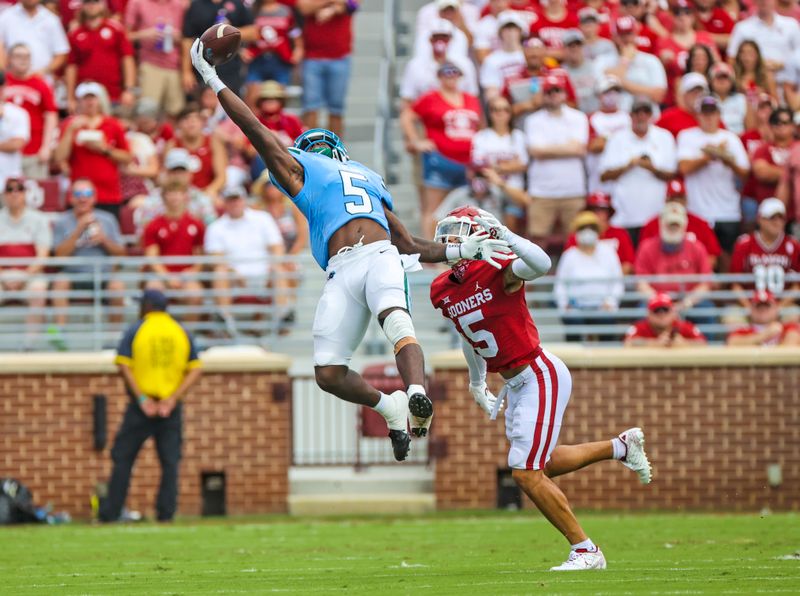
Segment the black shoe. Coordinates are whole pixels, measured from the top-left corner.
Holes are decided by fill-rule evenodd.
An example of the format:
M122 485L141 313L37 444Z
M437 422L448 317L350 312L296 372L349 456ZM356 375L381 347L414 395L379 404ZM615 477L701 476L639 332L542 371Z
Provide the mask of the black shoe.
M398 461L404 461L409 453L411 440L409 435L405 431L397 430L390 430L388 435L391 440L395 459Z
M425 437L429 428L433 414L433 406L430 398L423 394L419 393L415 393L409 397L408 407L411 419L411 433L417 437Z

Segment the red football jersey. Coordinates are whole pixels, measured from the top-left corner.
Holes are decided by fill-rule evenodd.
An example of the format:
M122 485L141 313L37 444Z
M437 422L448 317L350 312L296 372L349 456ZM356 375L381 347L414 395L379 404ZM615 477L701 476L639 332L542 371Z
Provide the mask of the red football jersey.
M196 157L199 163L199 169L193 174L192 181L192 185L200 189L204 189L212 183L215 177L213 166L213 157L210 136L206 136L200 146L195 149L190 149L176 136L173 147L186 149L192 156Z
M58 112L52 88L43 78L37 75L31 76L26 79L17 79L12 74L6 73L6 83L3 96L5 100L25 109L29 113L30 127L30 140L21 153L26 156L38 154L42 146L44 127L44 119L46 112Z
M796 332L800 332L800 326L796 323L783 323L783 329L781 334L763 342L759 345L767 346L772 345L779 345L784 339L787 333L791 331ZM750 324L750 325L737 329L728 336L749 336L761 332L764 326L758 326Z
M105 87L112 101L117 101L123 90L123 81L122 62L124 57L133 56L134 51L123 26L113 19L106 19L96 30L82 24L69 34L70 52L68 58L68 64L77 66L77 82L90 81L97 81Z
M790 271L800 271L800 243L790 236L782 235L770 246L766 246L757 233L740 236L735 245L730 268L730 273L753 273L755 278L755 289L760 291L768 290L777 296L784 290L785 272ZM752 283L746 285L752 288Z
M157 216L146 227L143 234L143 244L145 248L157 244L160 256L192 256L196 248L202 249L204 240L204 224L186 212L177 220L171 219L164 215ZM165 264L166 269L171 272L179 272L189 268L191 264L175 263Z
M791 147L779 147L772 143L761 143L750 157L751 164L755 165L756 160L765 160L769 165L776 166L785 166L788 162ZM753 179L752 194L746 196L756 199L759 203L767 198L776 196L778 182L766 182L758 179L751 174Z
M679 335L687 339L701 339L705 340L705 337L693 323L684 320L676 319L673 323L671 335ZM626 333L626 337L650 339L656 339L658 335L647 320L645 319L637 322L630 326Z
M452 320L459 332L486 361L488 371L493 372L511 369L532 361L540 351L539 334L528 309L524 289L507 295L504 290L504 271L514 260L507 260L499 270L483 261L468 261L462 282L457 281L450 271L442 273L432 282L430 295L433 306L442 311L443 316Z
M541 39L548 47L555 48L559 48L563 47L562 38L565 31L569 29L577 29L579 24L576 13L567 11L562 20L558 21L550 20L545 11L540 11L536 16L530 26L530 35Z

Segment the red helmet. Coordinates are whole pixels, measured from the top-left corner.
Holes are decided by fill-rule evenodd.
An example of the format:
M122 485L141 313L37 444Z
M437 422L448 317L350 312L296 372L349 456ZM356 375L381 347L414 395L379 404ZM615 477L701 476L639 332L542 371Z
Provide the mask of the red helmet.
M481 216L480 210L472 206L462 206L452 210L441 220L437 224L434 239L434 241L445 243L451 238L457 238L462 241L482 228L475 222L475 218Z

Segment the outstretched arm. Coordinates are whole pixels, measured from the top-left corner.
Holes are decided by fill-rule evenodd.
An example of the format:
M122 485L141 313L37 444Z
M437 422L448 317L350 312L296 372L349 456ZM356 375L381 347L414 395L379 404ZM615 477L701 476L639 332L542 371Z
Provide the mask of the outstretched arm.
M197 38L191 48L190 52L192 64L207 85L216 92L221 105L233 122L240 128L263 159L268 169L277 182L293 197L300 191L304 184L304 171L302 166L279 141L277 137L259 121L243 101L220 80L214 67L203 58L203 43Z
M389 226L392 243L396 246L399 252L403 254L420 254L420 262L434 263L447 261L448 257L446 253L448 245L427 240L412 236L396 215L385 208L385 212Z

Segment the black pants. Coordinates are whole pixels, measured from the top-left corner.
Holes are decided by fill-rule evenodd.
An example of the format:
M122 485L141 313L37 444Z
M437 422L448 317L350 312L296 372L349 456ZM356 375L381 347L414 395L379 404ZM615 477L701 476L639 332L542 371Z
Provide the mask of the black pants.
M639 227L625 228L629 235L631 239L634 248L637 248L639 243L639 236L642 229L642 226Z
M101 505L100 518L104 521L115 521L119 518L128 492L132 470L137 456L143 444L150 436L154 437L159 460L162 470L162 475L156 503L157 519L161 521L171 520L174 516L177 504L179 463L181 456L182 434L182 405L179 403L168 418L149 418L142 412L138 404L130 403L127 408L111 452L113 469L108 489L108 496Z

